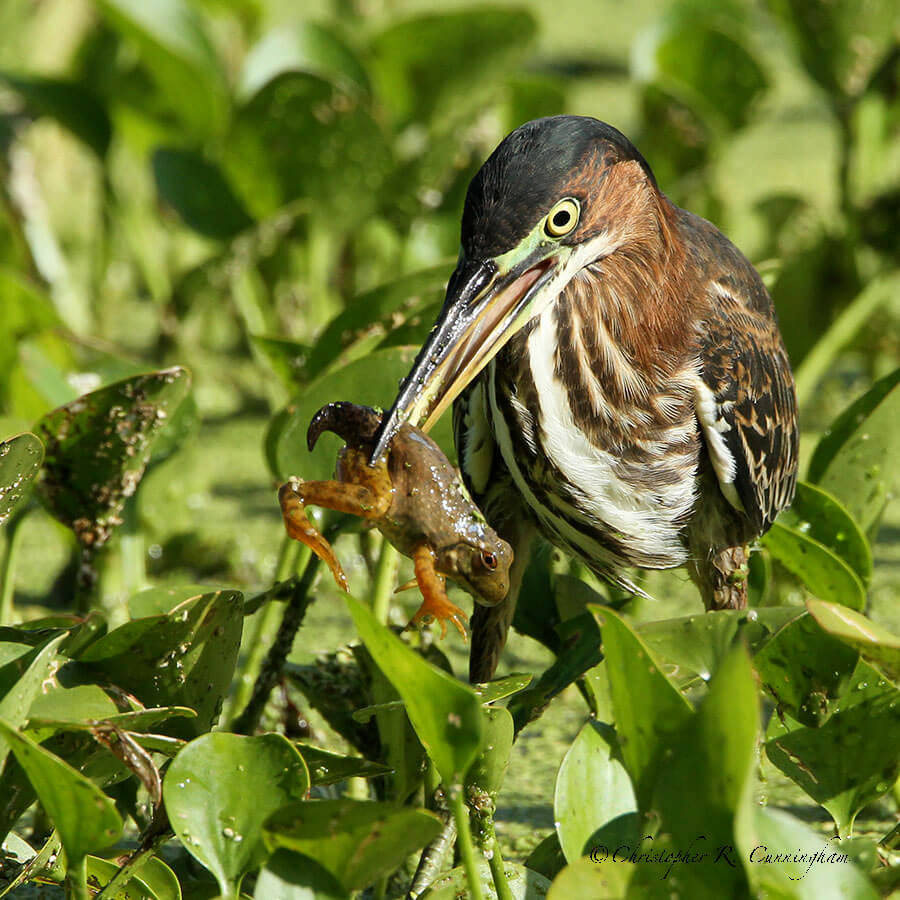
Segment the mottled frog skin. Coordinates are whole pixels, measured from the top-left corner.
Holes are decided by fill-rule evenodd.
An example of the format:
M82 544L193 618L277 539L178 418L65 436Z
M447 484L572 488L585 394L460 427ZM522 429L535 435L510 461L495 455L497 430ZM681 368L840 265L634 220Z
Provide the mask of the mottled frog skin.
M445 635L447 621L451 621L465 638L467 615L447 598L443 577L451 578L485 606L500 604L508 592L513 549L490 528L462 485L457 472L434 441L418 429L404 424L393 438L385 454L371 468L368 463L381 415L371 408L344 402L327 404L314 415L306 439L311 451L323 431L333 431L347 442L338 457L335 481L305 481L293 477L278 490L286 529L291 537L306 544L329 566L340 588L347 590L347 579L328 541L311 525L303 509L310 504L357 515L372 521L390 543L414 562L416 581L425 599L410 624L419 624L437 618Z

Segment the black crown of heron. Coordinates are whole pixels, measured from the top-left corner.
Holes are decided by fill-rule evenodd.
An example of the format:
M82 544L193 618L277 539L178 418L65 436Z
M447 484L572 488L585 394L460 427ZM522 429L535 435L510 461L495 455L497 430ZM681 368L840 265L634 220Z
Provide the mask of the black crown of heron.
M798 435L793 380L771 300L756 270L732 243L709 222L672 204L659 189L648 163L624 135L603 122L587 117L561 116L531 121L507 135L470 183L462 219L460 260L449 281L441 314L383 422L376 457L403 419L427 429L453 403L454 436L463 478L490 523L516 550L511 592L500 606L475 608L470 673L473 682L491 678L512 617L531 540L537 531L611 582L638 592L623 573L628 567L667 568L686 565L708 609L745 607L748 546L792 499L796 481Z

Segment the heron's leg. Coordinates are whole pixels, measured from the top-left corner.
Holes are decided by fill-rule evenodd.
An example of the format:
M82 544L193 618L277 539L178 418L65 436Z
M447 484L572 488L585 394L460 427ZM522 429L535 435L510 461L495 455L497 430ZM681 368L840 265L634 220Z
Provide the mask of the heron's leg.
M445 637L447 630L446 622L450 620L466 641L467 635L465 625L469 619L466 613L450 601L447 595L443 577L435 568L436 557L433 549L424 541L415 547L412 555L416 580L423 596L423 602L410 621L410 626L423 624L435 618L441 626L441 638Z
M282 485L278 495L285 527L290 537L305 544L324 562L328 565L339 587L345 591L349 590L347 578L329 543L307 518L305 511L305 505L314 505L371 519L378 519L386 513L391 501L391 495L377 495L368 485L350 484L337 481L312 481L304 482L292 478Z

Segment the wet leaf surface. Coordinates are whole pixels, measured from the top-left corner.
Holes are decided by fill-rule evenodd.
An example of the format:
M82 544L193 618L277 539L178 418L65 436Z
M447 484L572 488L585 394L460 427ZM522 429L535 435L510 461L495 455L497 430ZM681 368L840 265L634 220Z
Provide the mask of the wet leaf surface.
M39 472L43 458L43 447L39 439L33 434L25 432L0 442L0 526L4 526L26 498L28 489Z
M45 446L45 460L38 486L39 497L54 517L72 529L83 547L96 548L103 545L120 522L123 505L137 488L150 455L154 438L187 395L191 377L184 368L175 368L127 379L83 396L49 413L37 423L36 429Z

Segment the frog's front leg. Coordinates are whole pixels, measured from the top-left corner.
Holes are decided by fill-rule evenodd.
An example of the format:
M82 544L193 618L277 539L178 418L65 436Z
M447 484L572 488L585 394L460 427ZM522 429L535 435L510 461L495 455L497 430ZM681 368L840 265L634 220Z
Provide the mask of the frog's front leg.
M378 519L386 513L391 501L390 495L379 496L366 486L335 481L313 481L303 482L296 478L290 478L279 490L278 496L286 529L290 537L307 545L330 569L339 588L347 592L349 586L347 578L329 542L311 523L305 514L305 506L314 505L371 519Z
M423 602L411 620L410 625L424 624L434 618L439 622L442 631L441 638L445 637L447 630L446 621L451 621L466 641L467 635L465 625L469 619L466 613L450 601L447 595L443 576L436 570L436 555L428 543L422 542L415 547L412 555L416 580L423 597Z

